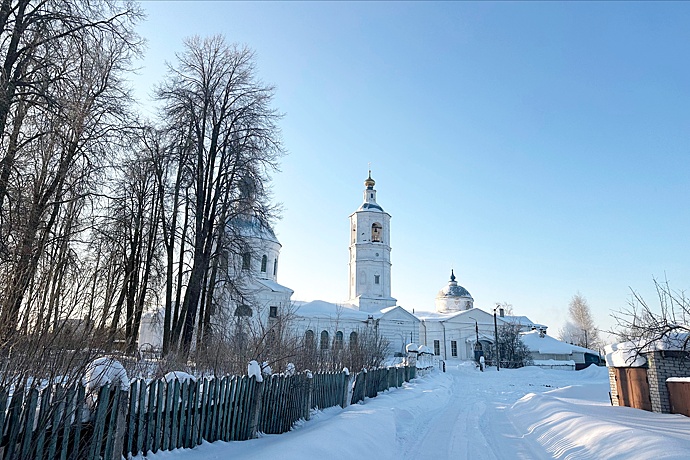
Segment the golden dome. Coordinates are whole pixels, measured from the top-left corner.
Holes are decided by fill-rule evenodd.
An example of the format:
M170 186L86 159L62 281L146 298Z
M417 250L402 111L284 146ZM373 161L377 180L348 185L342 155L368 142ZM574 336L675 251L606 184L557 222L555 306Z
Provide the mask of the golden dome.
M371 175L371 170L369 170L369 174L367 179L364 182L365 187L368 189L373 189L375 182L372 178Z

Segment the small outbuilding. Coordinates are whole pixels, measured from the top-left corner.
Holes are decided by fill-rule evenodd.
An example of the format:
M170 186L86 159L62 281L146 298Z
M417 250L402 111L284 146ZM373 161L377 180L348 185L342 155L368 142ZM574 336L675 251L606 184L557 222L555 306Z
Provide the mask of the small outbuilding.
M521 334L522 342L528 347L535 366L544 368L568 370L580 370L592 364L599 364L600 358L598 352L561 341L547 335L543 329L537 329Z
M689 333L676 333L645 345L632 342L625 342L606 346L606 362L609 370L610 392L612 405L631 407L661 413L676 413L690 416L690 353L686 349L685 345L690 337Z

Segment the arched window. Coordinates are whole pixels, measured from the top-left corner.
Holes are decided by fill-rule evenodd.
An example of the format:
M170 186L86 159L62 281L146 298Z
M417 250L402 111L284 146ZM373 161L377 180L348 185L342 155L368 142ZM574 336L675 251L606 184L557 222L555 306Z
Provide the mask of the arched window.
M337 331L335 337L334 348L338 349L342 349L343 345L343 335L342 331Z
M320 339L320 349L325 350L329 348L329 336L328 332L325 330L321 332Z
M242 253L242 269L244 270L248 270L250 269L251 261L251 253L248 251L246 251Z
M311 330L307 330L305 333L304 341L305 343L305 347L312 349L314 348L315 342L314 344L315 339L314 332Z
M277 258L275 258L274 261L273 271L273 275L276 276L277 274L277 269L278 265Z
M357 332L354 331L350 333L349 344L350 349L356 348L357 344L358 336Z
M382 225L379 223L374 223L372 224L371 235L371 241L374 242L381 242L382 240Z
M262 256L261 268L261 272L265 273L267 270L267 256L265 255Z

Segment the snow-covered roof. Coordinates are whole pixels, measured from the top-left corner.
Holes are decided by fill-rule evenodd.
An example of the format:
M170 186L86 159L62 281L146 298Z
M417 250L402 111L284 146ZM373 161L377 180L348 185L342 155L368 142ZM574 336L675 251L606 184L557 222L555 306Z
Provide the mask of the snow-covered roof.
M296 309L295 314L301 317L317 318L336 319L344 319L366 321L370 316L375 319L383 315L379 312L373 313L361 311L357 309L351 304L337 304L320 300L313 301L304 303L300 302L295 302Z
M447 285L442 288L438 293L437 298L457 297L466 298L473 300L468 290L461 286L456 282L456 278L452 269L451 274L450 280Z
M605 348L607 366L612 367L639 367L646 364L646 358L639 352L664 351L680 351L687 350L690 343L690 332L681 331L673 331L660 339L652 342L646 345L641 341L634 342L630 341L608 345Z
M646 358L636 352L637 345L632 342L623 342L605 346L605 356L607 367L643 367L646 363Z
M545 334L541 338L539 331L535 330L521 334L522 341L528 348L532 352L537 352L541 354L553 354L570 355L574 352L588 353L591 354L598 355L598 352L585 348L563 342Z
M479 340L482 341L489 342L493 344L495 340L495 336L488 336L484 334L479 334ZM477 339L476 340L476 335L472 335L472 336L467 338L466 341L468 343L475 343Z
M380 312L384 314L396 309L396 308L400 308L397 306L392 306L380 310Z
M255 216L238 216L229 221L228 226L242 236L247 237L253 237L274 242L280 244L271 227L267 222L262 219Z
M516 324L523 326L540 328L547 329L547 326L545 325L533 322L532 320L525 316L506 316L500 317L499 318L507 323Z
M420 320L425 321L447 321L451 319L458 318L466 319L463 317L467 316L467 321L473 323L479 319L471 317L473 313L481 312L485 315L491 316L490 314L481 309L477 308L470 308L472 309L449 313L429 312L424 311L416 312L415 314Z
M294 291L289 288L282 285L272 280L266 279L257 278L253 281L255 281L266 287L274 292L283 292L292 294Z
M365 210L370 211L379 211L383 212L383 210L381 206L376 203L368 202L369 203L366 202L362 204L358 210L359 211Z

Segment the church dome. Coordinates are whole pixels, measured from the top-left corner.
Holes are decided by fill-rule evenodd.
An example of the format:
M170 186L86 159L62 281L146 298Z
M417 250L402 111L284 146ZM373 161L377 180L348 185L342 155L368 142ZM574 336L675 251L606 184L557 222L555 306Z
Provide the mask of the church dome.
M440 290L436 298L436 310L441 313L461 311L473 308L473 299L470 293L456 282L456 278L452 269L450 280L447 285Z
M369 170L369 174L367 179L364 182L365 187L368 189L373 189L374 185L375 187L375 182L371 176L371 170Z

